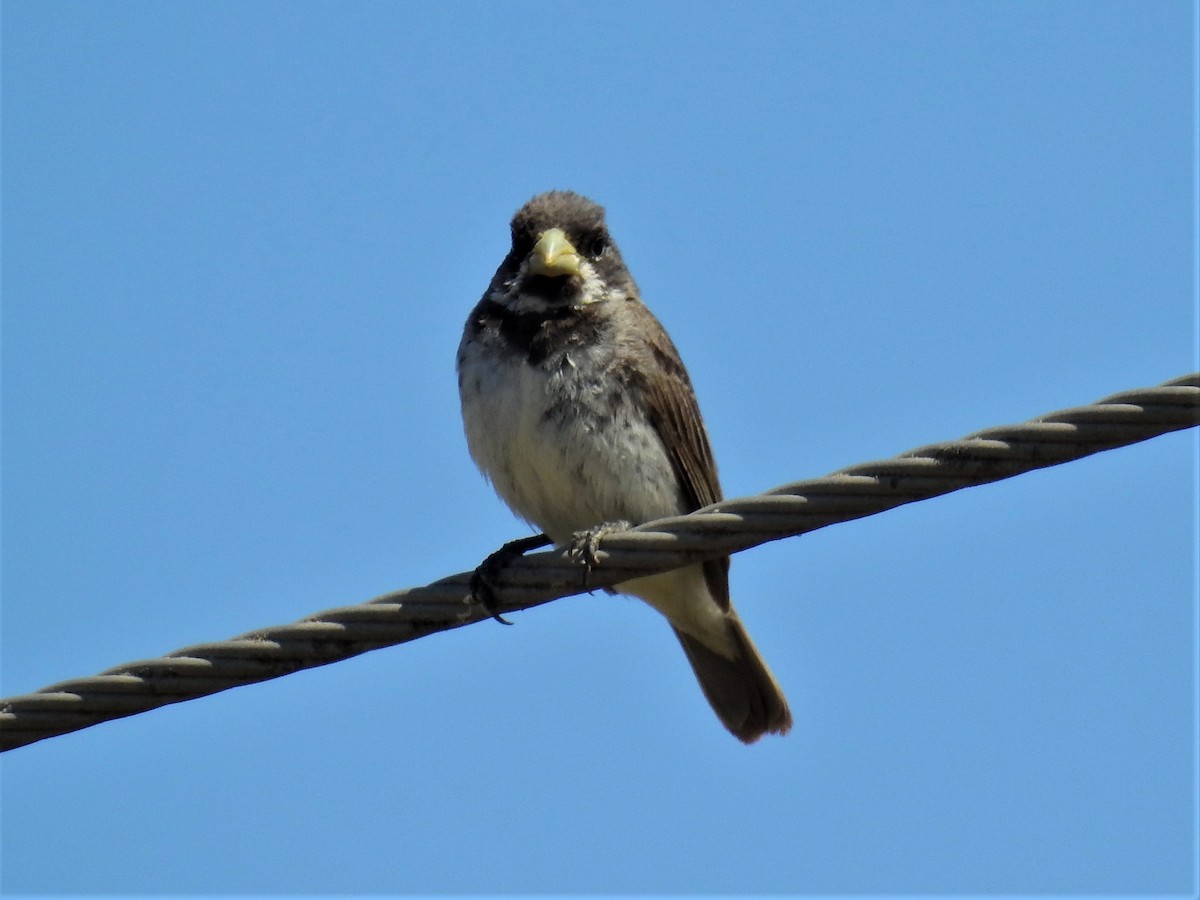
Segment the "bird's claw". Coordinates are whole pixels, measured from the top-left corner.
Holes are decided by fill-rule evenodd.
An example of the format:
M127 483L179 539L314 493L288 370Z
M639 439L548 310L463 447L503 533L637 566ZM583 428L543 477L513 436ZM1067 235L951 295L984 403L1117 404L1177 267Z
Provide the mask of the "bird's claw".
M498 603L492 581L505 567L528 551L548 545L551 541L545 534L541 534L508 542L485 558L471 575L469 586L471 599L479 604L498 622L505 625L514 624L498 613Z
M512 625L513 623L502 616L498 611L498 605L495 593L487 579L493 572L484 573L485 564L481 564L472 574L469 585L472 600L482 606L494 620L505 625Z
M631 527L629 522L622 520L603 523L588 529L575 532L565 555L573 562L583 567L585 586L592 569L601 563L599 548L600 541L608 535L625 531Z

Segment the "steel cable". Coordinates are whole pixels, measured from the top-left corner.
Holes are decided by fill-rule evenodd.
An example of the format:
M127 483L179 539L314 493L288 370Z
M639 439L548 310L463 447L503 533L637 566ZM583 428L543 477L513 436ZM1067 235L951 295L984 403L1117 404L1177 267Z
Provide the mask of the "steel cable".
M499 611L507 613L703 559L728 554L975 485L984 484L1200 424L1200 372L1155 387L1122 392L1092 404L1046 415L1022 424L985 429L960 440L928 445L886 460L852 466L825 477L794 482L756 496L723 501L686 516L658 520L601 539L598 566L587 570L555 549L515 559L495 580ZM397 591L362 604L327 610L291 624L261 629L227 640L186 647L162 657L129 663L96 675L53 684L36 692L0 700L0 751L166 705L281 676L489 618L469 594L469 571L419 587Z

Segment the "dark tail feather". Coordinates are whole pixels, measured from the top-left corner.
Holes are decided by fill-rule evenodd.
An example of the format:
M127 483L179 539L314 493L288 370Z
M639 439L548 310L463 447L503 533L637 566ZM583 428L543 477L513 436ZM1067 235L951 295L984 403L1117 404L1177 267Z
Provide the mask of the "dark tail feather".
M792 717L783 693L753 644L733 609L728 614L729 635L738 649L737 657L730 659L712 650L697 639L676 629L675 633L680 641L702 689L714 711L728 730L744 743L751 743L767 733L786 734L792 726Z

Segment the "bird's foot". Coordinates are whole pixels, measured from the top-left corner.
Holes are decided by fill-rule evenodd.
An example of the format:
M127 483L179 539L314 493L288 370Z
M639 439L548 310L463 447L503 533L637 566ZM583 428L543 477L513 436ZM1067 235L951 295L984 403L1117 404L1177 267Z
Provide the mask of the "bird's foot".
M525 552L549 545L551 541L547 535L541 534L508 542L485 558L472 574L469 585L472 599L481 605L494 619L502 624L509 625L514 624L499 615L497 599L493 586L494 578L514 560L521 557Z
M600 564L599 543L605 536L628 530L632 525L627 521L620 520L603 523L588 529L575 532L566 553L567 558L583 567L584 571L584 584L587 585L591 570Z

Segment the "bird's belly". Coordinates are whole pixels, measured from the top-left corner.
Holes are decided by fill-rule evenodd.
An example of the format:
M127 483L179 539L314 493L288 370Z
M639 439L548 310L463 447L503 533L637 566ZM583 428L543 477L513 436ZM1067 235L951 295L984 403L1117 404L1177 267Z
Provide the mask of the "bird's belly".
M685 511L675 471L654 428L615 384L582 376L576 366L567 363L552 370L521 364L488 367L485 376L474 381L487 389L463 394L468 443L473 458L492 481L498 493L515 512L542 529L559 544L569 540L573 532L608 521L625 520L634 524Z

